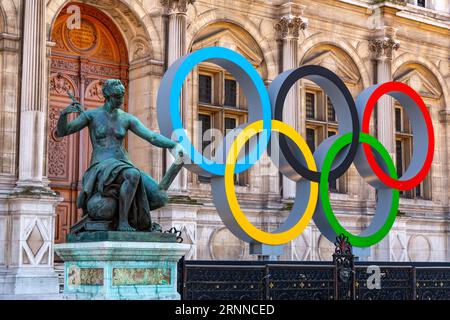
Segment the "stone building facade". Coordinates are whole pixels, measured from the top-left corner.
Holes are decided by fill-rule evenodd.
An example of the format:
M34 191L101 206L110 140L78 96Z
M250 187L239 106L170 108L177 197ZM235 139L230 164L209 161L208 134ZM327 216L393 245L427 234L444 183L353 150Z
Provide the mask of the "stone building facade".
M71 226L79 217L75 202L82 174L88 165L90 148L86 132L60 141L53 133L60 110L70 103L65 91L70 91L89 108L98 107L103 100L101 85L106 78L119 78L126 84L128 95L125 108L138 117L152 130L158 131L155 108L159 83L168 66L186 53L208 46L223 46L239 52L250 60L267 85L282 71L308 64L320 65L332 70L342 78L354 97L372 84L394 80L406 83L420 93L430 111L436 134L436 151L431 173L419 187L402 195L398 217L390 235L371 250L370 261L450 261L449 179L450 67L450 6L448 0L297 0L293 1L195 0L0 0L0 293L33 293L31 283L47 283L40 291L55 292L53 243L63 241ZM185 242L194 244L186 259L256 259L248 254L248 246L237 239L224 227L212 203L209 180L183 170L170 190L171 202L167 208L153 214L167 229L173 226L182 230ZM246 100L239 86L228 73L212 64L202 64L187 78L182 100L184 126L193 137L198 137L204 128L225 130L246 122ZM272 230L286 218L295 190L293 183L282 177L267 157L236 179L236 189L243 209L254 224L265 230ZM314 83L304 80L290 93L286 102L285 120L304 136L312 148L337 131L337 120L330 101ZM352 167L346 175L331 185L332 205L340 220L350 230L356 233L369 224L375 209L375 192ZM400 173L408 166L412 139L406 114L392 99L382 98L378 104L376 133L395 161ZM312 223L302 235L284 248L283 260L331 260L332 244L326 240ZM159 180L170 163L170 157L134 136L130 135L126 146L135 164Z

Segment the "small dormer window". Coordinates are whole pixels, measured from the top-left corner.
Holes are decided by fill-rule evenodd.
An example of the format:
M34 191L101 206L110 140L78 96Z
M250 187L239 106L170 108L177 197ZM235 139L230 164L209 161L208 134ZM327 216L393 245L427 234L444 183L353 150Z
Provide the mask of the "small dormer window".
M426 7L426 0L417 0L417 5L421 7Z

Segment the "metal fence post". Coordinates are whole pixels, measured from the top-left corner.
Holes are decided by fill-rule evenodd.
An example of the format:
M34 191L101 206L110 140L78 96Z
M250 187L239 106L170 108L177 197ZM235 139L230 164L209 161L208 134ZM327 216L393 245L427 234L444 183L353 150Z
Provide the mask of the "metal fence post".
M352 252L352 248L349 242L347 237L342 234L336 238L335 247L335 252L333 255L333 261L335 269L334 271L335 289L335 300L355 300L355 279L354 256Z

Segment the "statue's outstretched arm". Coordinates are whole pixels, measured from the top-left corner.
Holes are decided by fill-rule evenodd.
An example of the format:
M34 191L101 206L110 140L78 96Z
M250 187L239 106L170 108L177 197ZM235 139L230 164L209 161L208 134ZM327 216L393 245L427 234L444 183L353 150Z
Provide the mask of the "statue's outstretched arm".
M62 111L59 119L57 125L57 130L56 135L61 138L70 135L79 131L86 127L90 123L86 112L82 112L79 117L72 121L73 122L68 123L67 119L68 115L72 113L79 112L79 109L72 104Z
M162 148L172 149L176 147L177 143L165 137L150 130L142 124L142 122L134 116L130 115L130 130L138 136L156 146Z

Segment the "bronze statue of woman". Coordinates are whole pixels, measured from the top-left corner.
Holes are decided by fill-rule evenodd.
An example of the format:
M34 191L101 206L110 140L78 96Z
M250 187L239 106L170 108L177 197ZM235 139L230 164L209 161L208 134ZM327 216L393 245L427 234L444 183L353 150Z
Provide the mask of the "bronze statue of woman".
M166 205L169 199L165 192L182 167L183 149L179 144L146 128L136 117L122 110L125 94L125 88L119 80L106 80L103 86L103 92L106 102L102 107L92 110L84 111L79 103L75 101L62 111L57 126L57 136L62 137L70 135L88 127L93 150L90 166L83 176L82 189L78 197L78 207L83 210L83 220L72 228L72 232L77 232L85 230L95 231L95 227L89 229L88 225L97 226L103 222L107 225L106 230L129 231L154 231L156 224L152 223L150 212ZM158 147L173 150L178 157L174 165L170 169L159 185L147 174L136 167L130 160L124 145L124 140L128 130ZM80 113L76 119L68 124L67 118L70 113Z

